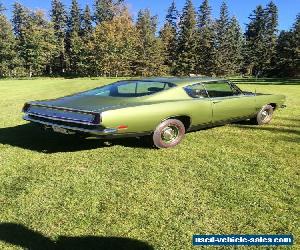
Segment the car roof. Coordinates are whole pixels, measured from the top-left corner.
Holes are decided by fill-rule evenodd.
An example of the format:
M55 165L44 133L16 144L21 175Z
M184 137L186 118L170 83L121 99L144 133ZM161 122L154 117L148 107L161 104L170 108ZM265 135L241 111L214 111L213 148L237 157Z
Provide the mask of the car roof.
M226 80L221 78L207 77L155 77L151 78L145 78L139 79L143 81L163 82L172 83L178 86L184 86L192 84L201 83L206 83L218 81L222 81Z

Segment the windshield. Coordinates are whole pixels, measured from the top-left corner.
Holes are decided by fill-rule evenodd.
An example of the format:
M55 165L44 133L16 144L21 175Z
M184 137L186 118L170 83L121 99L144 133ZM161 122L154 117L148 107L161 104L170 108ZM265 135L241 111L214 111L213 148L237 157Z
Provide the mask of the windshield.
M122 81L101 87L82 93L84 95L90 95L108 97L138 97L150 95L166 90L175 86L174 84L161 82L151 81L129 80L131 81Z

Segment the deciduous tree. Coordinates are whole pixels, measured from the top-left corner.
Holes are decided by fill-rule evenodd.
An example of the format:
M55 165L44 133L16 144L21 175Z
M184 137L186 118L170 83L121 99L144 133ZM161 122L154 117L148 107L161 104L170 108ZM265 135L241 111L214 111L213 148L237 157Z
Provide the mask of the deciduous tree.
M102 75L111 76L124 76L132 74L132 69L133 63L136 58L135 50L137 41L136 32L131 16L127 10L123 10L122 14L114 17L111 21L104 21L99 25L97 25L94 35L94 51L96 62L96 68L98 72Z
M137 57L135 65L136 65L136 73L139 75L148 76L165 74L166 68L164 64L163 49L161 40L156 37L157 25L157 16L151 16L150 10L146 9L142 10L138 13L138 17L136 25L138 37L137 48Z
M9 21L4 14L4 10L5 10L4 6L0 3L0 77L9 76L11 76L16 66L17 58L17 54L15 50L16 48L16 43L13 32L13 28Z

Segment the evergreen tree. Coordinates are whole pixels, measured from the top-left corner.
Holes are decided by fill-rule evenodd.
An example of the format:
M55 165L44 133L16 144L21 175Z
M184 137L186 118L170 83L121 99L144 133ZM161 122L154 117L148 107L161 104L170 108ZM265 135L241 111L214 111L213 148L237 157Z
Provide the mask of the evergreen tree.
M0 14L3 15L5 15L3 13L6 9L3 4L4 3L0 2Z
M293 26L292 31L292 66L293 70L292 75L295 76L300 76L300 13L299 13L296 18L296 20Z
M82 40L79 35L81 27L81 11L79 7L78 2L77 0L72 0L71 9L70 14L68 18L68 28L66 42L66 49L68 56L69 71L74 74L78 74L78 67L81 63L81 56L83 49L83 44Z
M97 71L102 75L109 76L127 76L132 74L133 61L135 60L136 56L136 52L135 50L137 42L136 31L131 17L128 10L123 10L121 15L116 16L110 21L105 21L100 24L96 28L94 35L94 51Z
M267 48L266 46L266 71L270 71L275 68L276 61L275 57L276 51L277 35L278 29L277 31L278 23L278 9L276 5L275 5L273 1L271 1L267 6L265 10L266 28L265 36Z
M87 5L86 5L82 18L81 29L80 36L82 44L82 48L80 56L81 57L80 61L78 65L78 72L82 75L91 75L96 74L96 69L94 45L93 28L93 22L89 6Z
M197 45L196 49L197 59L196 68L196 72L205 75L213 75L215 68L215 39L214 24L211 15L211 8L209 5L208 0L204 0L199 9L199 13L197 23L198 30L197 33Z
M27 21L28 21L29 11L29 10L19 3L14 3L13 6L13 16L12 20L13 24L13 29L16 36L18 40L22 39L22 31L26 25Z
M232 48L230 42L230 32L229 34L230 22L229 17L228 8L225 2L223 2L221 6L220 12L220 16L216 23L216 39L215 43L216 49L216 55L215 59L216 61L215 65L216 69L216 74L219 75L223 76L228 74L230 69L231 58L230 57L232 53L231 52Z
M188 75L195 72L196 60L196 16L194 7L191 0L187 0L183 9L183 12L180 19L179 28L177 58L176 73L180 75Z
M83 38L87 38L88 37L92 34L93 28L93 22L91 13L90 9L88 5L86 5L82 18L81 34Z
M164 64L168 67L168 71L169 73L173 73L175 69L176 61L177 38L177 32L178 26L177 28L178 16L178 12L176 8L176 7L174 0L168 10L165 23L163 27L160 32L160 37L162 41L163 46L164 60Z
M12 26L3 13L5 9L3 5L0 2L0 57L0 77L7 76L11 76L16 65L15 66L16 61L15 42Z
M77 0L72 0L71 7L70 16L69 14L68 23L68 31L71 33L79 33L81 26L81 11Z
M138 36L137 51L138 55L136 63L136 71L138 75L147 76L165 74L166 69L163 63L163 57L162 44L160 40L156 37L157 23L157 16L151 16L151 12L147 9L145 10L140 10L138 14L137 24L136 25Z
M178 27L177 26L179 15L179 13L176 7L175 1L173 0L170 7L169 8L167 12L166 19L166 23L167 23L175 30L177 30Z
M119 6L125 1L123 0L96 0L95 3L95 12L94 19L97 25L104 21L108 21L112 20L118 10Z
M64 6L60 0L52 0L51 19L54 29L56 41L56 45L58 57L54 59L53 65L55 70L59 73L64 73L66 68L66 50L65 46L66 42L66 37L67 19L67 15Z
M232 17L230 21L229 27L228 30L228 43L230 47L229 46L228 56L229 60L228 61L228 67L227 74L231 75L235 75L236 74L241 73L242 69L243 59L243 48L245 43L241 29L236 17Z
M246 60L248 64L249 71L254 75L258 76L263 74L266 67L267 57L268 59L266 47L267 46L265 37L266 31L266 25L265 12L262 6L260 4L253 12L253 14L249 16L250 22L247 26L247 29L245 34L246 38L247 46L247 51Z
M299 77L300 73L300 14L298 14L295 22L292 29L289 31L282 31L279 36L277 45L276 50L276 59L277 63L276 68L276 73L281 76L294 76Z

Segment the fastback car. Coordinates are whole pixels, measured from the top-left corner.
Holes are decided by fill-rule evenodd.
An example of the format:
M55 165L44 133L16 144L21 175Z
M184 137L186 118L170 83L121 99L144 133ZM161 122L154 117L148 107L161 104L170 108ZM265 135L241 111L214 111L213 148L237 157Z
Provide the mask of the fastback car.
M186 132L198 130L202 128L249 119L258 125L262 125L270 122L275 110L284 106L285 96L281 95L260 94L243 91L233 83L224 79L191 77L189 78L157 78L135 79L120 81L80 93L52 100L28 102L23 106L24 119L31 122L40 124L44 127L60 133L69 134L78 134L103 138L124 137L135 137L150 136L155 146L159 148L167 148L175 146L181 142Z

